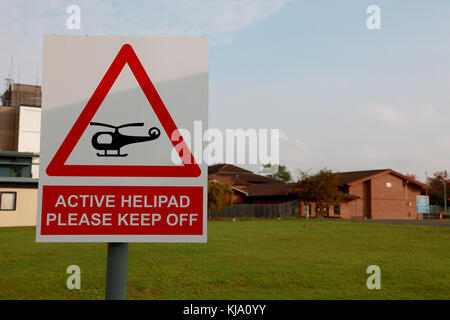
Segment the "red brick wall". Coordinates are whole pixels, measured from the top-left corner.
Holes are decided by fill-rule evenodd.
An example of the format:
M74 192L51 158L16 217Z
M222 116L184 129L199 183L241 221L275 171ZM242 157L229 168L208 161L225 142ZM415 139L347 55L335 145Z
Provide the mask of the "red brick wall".
M361 210L362 206L363 205L359 205L359 207L358 206L358 202L361 200L351 200L353 201L348 201L341 203L341 212L340 217L343 219L361 219L362 217L362 212L359 216L358 214L358 208Z
M413 184L407 184L407 194L408 198L406 201L406 189L402 179L391 174L385 174L387 175L378 176L372 179L372 219L414 219L422 217L416 213L416 196L420 195L421 189ZM391 184L390 188L387 187L387 183Z
M363 182L362 182L352 185L349 186L349 193L357 196L361 198L346 203L347 210L347 214L345 218L349 219L351 218L356 219L360 219L364 217L363 208Z

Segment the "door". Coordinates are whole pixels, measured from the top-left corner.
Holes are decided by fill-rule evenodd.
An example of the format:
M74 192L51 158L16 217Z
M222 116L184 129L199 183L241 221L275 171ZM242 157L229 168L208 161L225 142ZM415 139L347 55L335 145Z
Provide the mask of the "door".
M367 180L369 181L364 181L363 186L363 216L368 219L372 218L371 217L371 180Z

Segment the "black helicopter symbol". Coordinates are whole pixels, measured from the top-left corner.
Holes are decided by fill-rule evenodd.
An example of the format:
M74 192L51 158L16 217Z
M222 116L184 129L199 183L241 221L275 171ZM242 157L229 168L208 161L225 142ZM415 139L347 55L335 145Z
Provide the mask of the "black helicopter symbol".
M148 136L134 136L124 135L119 132L119 129L126 127L139 126L144 126L144 123L130 123L117 126L96 122L90 122L90 125L97 126L101 126L111 128L115 130L113 132L109 131L101 131L94 134L91 141L93 148L104 151L103 154L97 152L97 156L102 157L124 157L129 154L121 154L120 151L121 148L129 144L138 143L157 139L160 135L160 130L155 127L150 128L148 132ZM110 136L112 140L108 143L103 143L99 142L99 136ZM108 154L108 151L116 151L117 153L112 154Z

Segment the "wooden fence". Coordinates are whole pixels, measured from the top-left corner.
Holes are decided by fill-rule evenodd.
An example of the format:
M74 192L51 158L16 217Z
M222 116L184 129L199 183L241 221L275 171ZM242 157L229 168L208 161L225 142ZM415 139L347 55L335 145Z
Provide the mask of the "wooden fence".
M289 217L300 216L300 205L298 200L294 200L278 204L235 204L230 207L226 207L216 212L209 212L209 216L212 218L282 218Z

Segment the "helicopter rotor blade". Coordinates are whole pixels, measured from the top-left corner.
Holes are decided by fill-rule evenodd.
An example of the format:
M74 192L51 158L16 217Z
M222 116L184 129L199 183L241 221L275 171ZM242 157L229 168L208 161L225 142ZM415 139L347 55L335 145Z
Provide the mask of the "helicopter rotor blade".
M137 126L144 126L144 123L127 123L129 124L125 124L123 125L117 126L118 129L126 127Z
M111 128L115 129L117 127L112 125L96 122L90 122L90 125L102 126Z
M103 123L95 122L90 122L90 125L102 126L111 128L116 129L125 128L123 127L140 126L144 126L144 123L130 123L118 126L115 126Z

